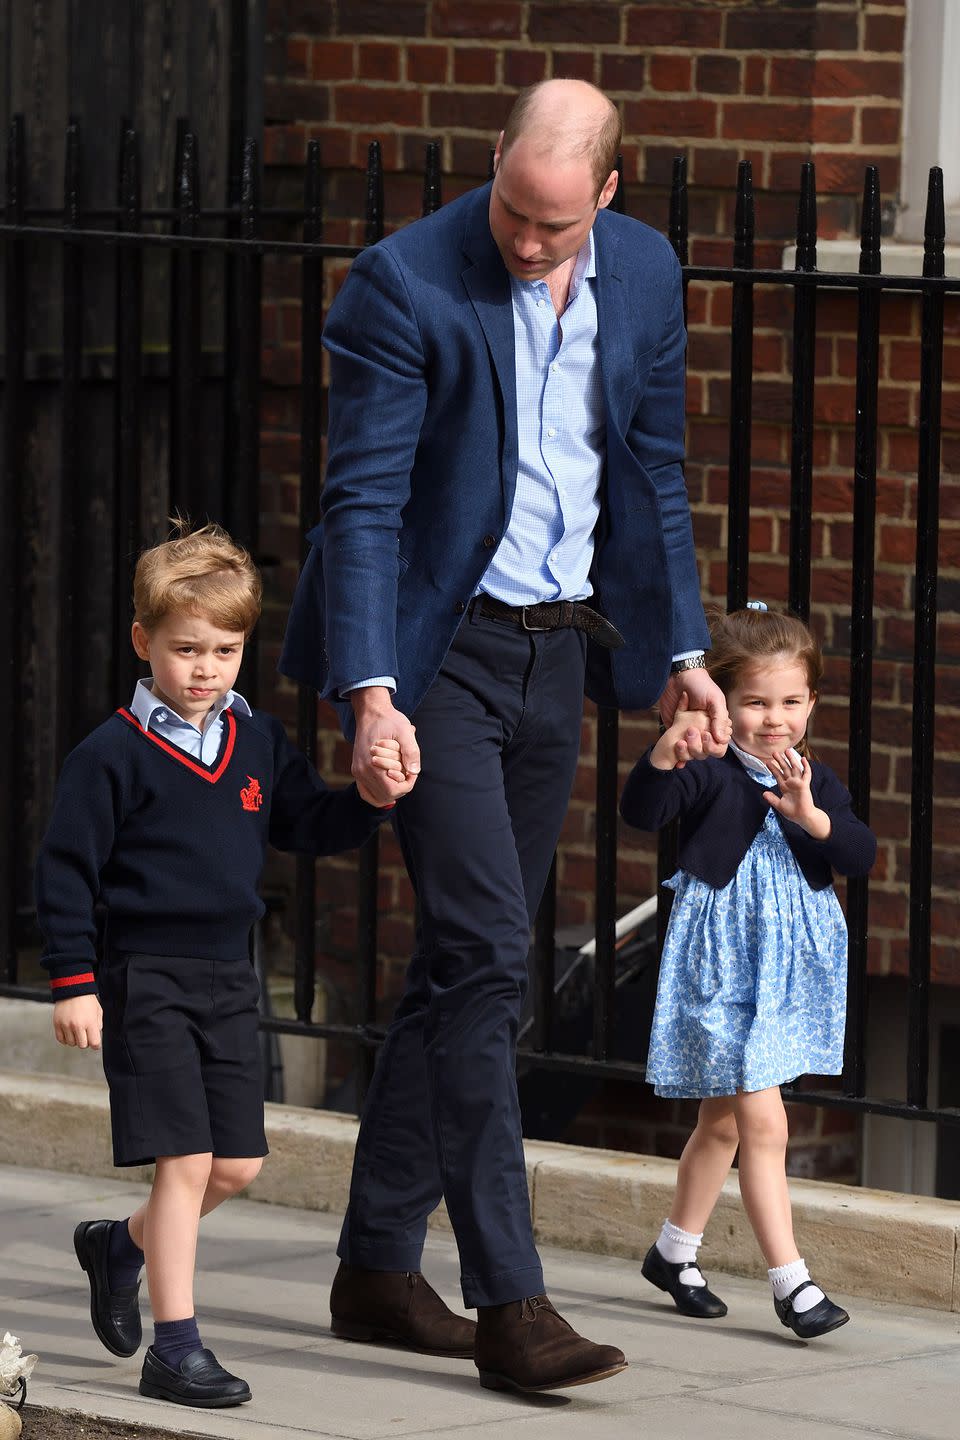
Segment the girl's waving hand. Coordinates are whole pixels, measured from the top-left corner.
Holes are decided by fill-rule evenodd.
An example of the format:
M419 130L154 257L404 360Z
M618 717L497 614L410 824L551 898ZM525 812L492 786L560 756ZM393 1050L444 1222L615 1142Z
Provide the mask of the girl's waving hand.
M799 825L815 839L822 840L829 838L832 826L829 815L815 805L811 791L812 771L809 762L791 747L780 754L770 756L769 766L777 781L780 792L779 796L770 791L764 791L764 798L782 817Z

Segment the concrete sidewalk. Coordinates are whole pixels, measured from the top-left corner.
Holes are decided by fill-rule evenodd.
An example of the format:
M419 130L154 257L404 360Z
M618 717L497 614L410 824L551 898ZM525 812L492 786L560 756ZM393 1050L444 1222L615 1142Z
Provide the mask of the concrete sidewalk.
M136 1389L142 1357L117 1361L98 1345L89 1326L87 1285L72 1253L71 1233L79 1219L125 1215L146 1191L127 1182L0 1166L0 1332L10 1328L41 1360L29 1388L29 1402L235 1440L301 1440L305 1437L480 1437L518 1426L523 1440L588 1436L588 1440L836 1440L883 1436L909 1440L954 1440L960 1430L960 1315L846 1298L853 1322L832 1336L804 1345L778 1324L764 1283L714 1274L715 1287L730 1304L730 1316L716 1323L685 1320L641 1278L637 1262L547 1248L543 1251L551 1297L589 1337L623 1346L631 1368L607 1382L530 1400L482 1391L471 1362L455 1362L337 1341L329 1334L328 1290L334 1271L338 1220L328 1215L243 1201L232 1202L205 1221L199 1257L198 1311L203 1336L225 1364L249 1380L255 1399L240 1409L204 1412L142 1399ZM430 1234L425 1270L449 1303L459 1308L457 1251L446 1235ZM152 1334L145 1302L144 1332Z

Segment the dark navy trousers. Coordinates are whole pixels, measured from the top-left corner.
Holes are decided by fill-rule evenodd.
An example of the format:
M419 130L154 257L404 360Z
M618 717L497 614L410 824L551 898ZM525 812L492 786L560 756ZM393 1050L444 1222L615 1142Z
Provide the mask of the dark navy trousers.
M417 949L408 972L406 988L380 1053L361 1123L339 1256L354 1266L395 1271L419 1271L428 1215L444 1197L457 1240L465 1305L496 1305L543 1292L543 1276L532 1233L515 1072L518 1021L526 983L530 930L567 809L577 761L582 713L585 639L570 628L540 634L476 614L475 605L465 618L436 680L414 716L423 769L414 789L396 808L395 825L418 903Z

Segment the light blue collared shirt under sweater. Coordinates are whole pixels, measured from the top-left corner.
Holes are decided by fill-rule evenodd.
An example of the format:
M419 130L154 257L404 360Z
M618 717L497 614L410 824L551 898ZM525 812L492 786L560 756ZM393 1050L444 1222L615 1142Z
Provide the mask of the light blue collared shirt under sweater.
M229 690L215 702L204 719L202 730L178 715L165 703L154 697L152 690L153 680L138 680L130 707L131 711L144 730L151 730L186 753L208 765L214 762L220 750L223 725L222 715L225 710L232 707L239 713L249 716L253 713L246 700L237 692Z

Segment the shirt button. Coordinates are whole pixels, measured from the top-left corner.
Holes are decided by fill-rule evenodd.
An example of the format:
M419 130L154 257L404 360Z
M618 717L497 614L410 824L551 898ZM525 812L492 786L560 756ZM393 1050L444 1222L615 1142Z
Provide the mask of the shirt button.
M558 362L553 362L550 367L552 371L556 371L559 367Z
M457 614L463 614L466 608L464 602L457 601L454 606L454 612Z
M496 538L491 534L484 536L482 543L483 547L489 549L494 547L496 543Z
M546 302L542 299L538 299L537 304L538 308L543 308Z
M551 427L547 432L548 436L552 438L556 435L556 429Z

